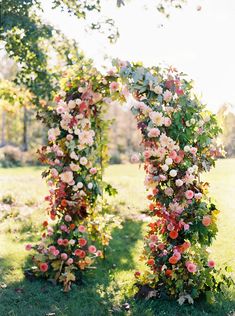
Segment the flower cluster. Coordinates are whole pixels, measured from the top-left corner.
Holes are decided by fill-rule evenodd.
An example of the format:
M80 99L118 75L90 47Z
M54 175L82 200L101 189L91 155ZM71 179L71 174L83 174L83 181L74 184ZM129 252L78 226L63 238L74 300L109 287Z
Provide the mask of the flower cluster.
M106 107L102 94L98 90L105 91L105 87L109 91L109 82L103 83L99 81L99 73L93 68L88 68L86 74L89 80L81 80L78 71L73 79L68 73L63 80L63 88L55 98L55 105L51 108L47 108L45 112L41 113L41 117L49 127L48 134L48 146L43 146L39 152L41 161L49 167L43 174L50 188L49 195L44 198L49 204L49 212L50 220L43 223L44 230L41 242L33 247L36 251L33 260L37 267L35 273L63 283L65 292L69 290L72 282L76 281L80 278L81 270L91 267L97 257L103 257L102 253L93 242L102 247L108 245L111 235L106 231L105 221L111 222L108 217L107 221L102 208L102 200L103 191L114 192L111 186L106 186L102 179L102 168L106 160L104 150L106 143L105 135L108 125L102 116ZM30 250L32 246L27 244L26 249ZM99 214L102 210L103 218Z
M139 66L129 64L120 70L121 74L127 81L134 97L129 101L131 110L135 116L143 137L145 168L146 173L145 186L149 192L148 197L150 201L149 214L153 217L153 221L149 224L149 231L145 238L144 258L151 271L142 274L137 271L136 276L139 281L165 293L170 296L181 298L185 295L193 300L203 293L216 291L220 287L215 278L216 270L214 261L208 258L207 248L211 243L217 232L216 220L219 212L216 207L209 199L207 193L208 184L200 181L199 174L204 171L208 171L214 164L216 157L221 154L221 150L217 149L213 141L220 131L215 116L209 113L193 93L192 84L178 74L174 68L162 71L158 68L147 69Z

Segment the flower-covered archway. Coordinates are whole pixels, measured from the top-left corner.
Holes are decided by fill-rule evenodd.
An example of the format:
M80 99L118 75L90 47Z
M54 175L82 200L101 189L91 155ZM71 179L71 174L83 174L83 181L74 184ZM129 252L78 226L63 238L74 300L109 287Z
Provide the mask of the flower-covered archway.
M143 154L146 174L145 185L148 192L147 197L150 201L148 212L152 219L146 234L143 254L148 268L145 272L136 272L137 283L147 286L152 290L166 293L170 297L180 298L180 302L186 300L190 302L201 294L206 292L210 294L220 289L221 281L217 282L215 262L208 259L207 248L211 243L217 232L216 219L219 212L207 195L207 184L200 181L200 173L211 168L220 152L213 144L213 140L220 131L214 115L209 113L193 92L192 82L172 68L163 70L157 67L146 68L139 64L116 61L113 68L104 75L88 65L84 65L75 72L68 72L62 80L62 89L55 98L56 106L41 113L41 117L49 127L48 144L40 150L40 159L49 166L43 175L47 178L51 194L45 198L49 201L49 215L54 225L44 222L45 231L41 243L34 247L38 253L33 257L37 267L34 273L54 279L62 283L66 291L70 289L71 282L76 282L83 270L92 267L95 260L103 256L102 245L107 245L110 237L105 224L104 206L101 198L104 191L112 194L115 190L108 184L103 182L102 175L107 159L107 131L109 123L105 120L105 113L113 100L124 102L128 101L141 133L145 150Z

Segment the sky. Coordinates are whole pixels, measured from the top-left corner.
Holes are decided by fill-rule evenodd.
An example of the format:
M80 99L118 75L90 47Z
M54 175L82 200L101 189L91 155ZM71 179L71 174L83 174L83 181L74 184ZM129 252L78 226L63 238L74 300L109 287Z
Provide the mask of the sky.
M235 42L234 38L235 28L235 0L188 0L188 4L181 10L171 10L170 20L166 19L150 6L155 0L131 0L123 7L118 9L115 5L116 0L104 0L104 15L113 17L120 31L120 37L116 44L110 44L105 36L93 31L85 31L87 23L59 10L50 10L50 0L42 0L44 9L44 19L59 28L69 37L76 39L80 47L89 57L93 58L98 68L105 63L104 56L109 56L131 61L141 61L148 66L161 64L174 66L179 70L187 74L194 80L197 93L202 96L202 101L206 103L209 109L216 112L223 103L228 102L235 104ZM90 19L97 18L98 13L91 15ZM200 11L196 10L199 6L203 7Z

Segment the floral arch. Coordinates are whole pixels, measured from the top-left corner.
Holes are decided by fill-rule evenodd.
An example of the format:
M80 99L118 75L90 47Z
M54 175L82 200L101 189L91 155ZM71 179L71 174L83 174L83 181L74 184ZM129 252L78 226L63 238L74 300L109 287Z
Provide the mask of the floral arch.
M105 228L104 206L101 198L104 191L112 194L115 190L108 184L103 182L102 175L107 159L107 131L109 123L105 118L105 113L113 99L124 103L129 98L131 110L136 119L138 127L141 131L145 150L143 154L146 174L145 184L150 202L148 212L152 219L145 237L144 255L148 268L144 273L136 271L135 276L138 283L160 292L165 292L168 296L190 301L205 292L210 294L220 289L221 282L216 281L217 270L214 261L208 259L207 248L211 243L217 232L216 219L219 212L207 195L207 184L200 181L199 174L211 168L220 152L214 145L212 140L220 132L215 116L209 113L194 94L192 88L192 82L172 68L163 70L157 67L146 68L139 64L115 61L113 69L103 75L89 65L84 65L75 71L68 72L62 80L62 89L55 98L56 105L39 114L49 128L48 137L48 145L40 149L40 160L48 165L48 169L42 175L47 178L51 193L46 198L49 204L50 225L47 220L43 224L45 229L40 243L33 247L36 251L33 260L36 265L35 273L62 283L65 291L69 290L72 282L76 282L80 277L82 271L91 267L96 259L103 256L102 245L107 245L110 237Z

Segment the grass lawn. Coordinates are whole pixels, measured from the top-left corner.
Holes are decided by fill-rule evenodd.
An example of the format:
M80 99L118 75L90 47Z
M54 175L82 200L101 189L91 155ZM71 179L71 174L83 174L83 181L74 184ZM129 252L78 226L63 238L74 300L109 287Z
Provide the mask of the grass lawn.
M10 209L0 204L0 316L54 316L130 315L143 316L174 316L235 315L235 291L231 291L226 294L226 299L218 297L216 304L210 306L204 302L197 302L192 306L180 306L176 303L162 300L136 301L132 299L133 291L134 273L135 269L143 269L143 265L138 259L142 249L142 240L146 224L141 219L141 215L147 205L143 183L144 171L136 165L115 165L108 168L106 172L106 180L111 183L118 189L119 193L112 202L123 221L123 228L114 230L111 245L107 252L107 259L97 265L97 270L87 272L84 278L84 285L79 287L74 286L72 291L68 293L62 293L60 286L53 286L48 282L41 280L31 282L24 279L23 267L27 266L29 255L24 249L25 243L36 241L39 235L38 226L43 220L46 205L43 200L44 196L47 192L47 188L40 175L41 168L28 168L0 169L0 198L10 194L16 201ZM215 197L221 210L218 223L219 229L218 236L211 248L212 255L216 260L218 265L222 265L226 262L235 269L235 252L234 248L235 232L235 159L218 160L217 167L208 174L204 175L204 179L211 183L211 195ZM125 302L130 305L129 311L125 311Z

